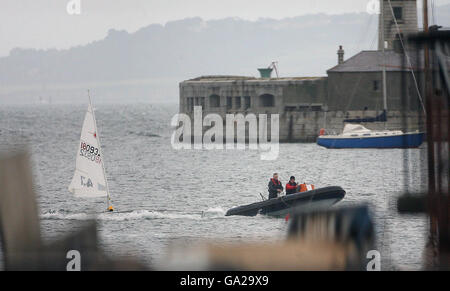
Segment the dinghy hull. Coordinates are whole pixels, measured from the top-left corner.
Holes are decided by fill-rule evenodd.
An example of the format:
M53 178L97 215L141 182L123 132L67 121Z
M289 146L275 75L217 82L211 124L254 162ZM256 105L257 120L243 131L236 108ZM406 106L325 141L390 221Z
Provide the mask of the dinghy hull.
M258 214L261 214L273 216L284 216L289 213L294 209L308 207L329 207L342 200L345 195L345 191L341 187L335 186L331 186L308 191L282 196L277 198L254 203L233 208L228 210L225 216L239 215L244 216L254 216Z

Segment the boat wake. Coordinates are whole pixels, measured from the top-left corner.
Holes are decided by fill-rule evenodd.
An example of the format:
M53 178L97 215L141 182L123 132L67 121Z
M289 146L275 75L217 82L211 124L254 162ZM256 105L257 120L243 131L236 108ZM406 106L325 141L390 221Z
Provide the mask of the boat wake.
M218 217L224 217L226 210L220 207L212 207L214 208L210 208L205 211L202 212L202 217L207 217L211 218Z
M46 220L90 220L94 219L102 221L116 221L139 220L168 219L198 220L209 218L213 218L224 217L225 210L219 207L215 208L211 208L204 211L193 213L183 213L171 211L161 211L139 210L124 212L85 213L84 212L78 213L73 213L61 210L62 211L56 211L52 210L44 212L41 216L41 219Z
M160 135L149 132L137 131L139 132L132 131L128 131L128 134L133 135L145 137L155 138L159 138L161 137Z

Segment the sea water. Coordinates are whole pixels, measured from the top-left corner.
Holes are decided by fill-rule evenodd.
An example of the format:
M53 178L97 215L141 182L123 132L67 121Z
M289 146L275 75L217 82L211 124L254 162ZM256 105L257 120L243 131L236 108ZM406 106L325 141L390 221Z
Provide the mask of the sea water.
M118 213L101 213L105 208L105 199L84 199L73 197L67 189L73 175L81 128L87 105L28 105L0 107L0 152L14 151L21 145L28 145L32 155L35 188L38 198L43 239L49 242L68 234L81 227L83 221L97 218L101 245L109 255L132 256L149 264L163 260L170 246L175 243L191 247L205 240L234 242L282 240L286 238L288 225L285 220L263 216L249 217L224 217L226 210L239 205L260 201L260 193L267 196L267 183L273 172L278 172L283 183L293 174L297 181L311 183L318 187L337 185L345 189L347 193L340 205L369 204L376 229L377 249L381 252L383 269L421 269L428 222L426 216L399 215L396 210L396 198L406 190L416 191L423 190L423 149L352 149L330 150L312 144L293 143L280 145L279 158L273 161L261 160L258 151L234 150L173 150L170 140L173 132L169 122L178 109L178 105L128 104L117 105L96 104L96 114L112 201Z

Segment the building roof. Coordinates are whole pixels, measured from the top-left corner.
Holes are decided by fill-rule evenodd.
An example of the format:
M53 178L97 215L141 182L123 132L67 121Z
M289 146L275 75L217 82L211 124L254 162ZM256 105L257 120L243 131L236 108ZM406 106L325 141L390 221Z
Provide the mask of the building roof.
M227 81L246 80L253 80L257 79L255 77L247 76L227 75L208 75L204 76L200 76L186 81Z
M271 78L258 78L250 76L243 76L223 75L211 75L207 76L202 76L190 79L183 82L223 82L246 81L265 81L269 82L278 81L294 81L313 80L322 79L327 77L293 77Z
M382 70L384 64L386 71L410 71L411 69L405 54L398 53L393 50L385 50L384 57L382 51L377 50L375 51L362 51L348 59L342 63L328 70L327 72L378 72ZM417 70L416 51L407 51L413 69Z

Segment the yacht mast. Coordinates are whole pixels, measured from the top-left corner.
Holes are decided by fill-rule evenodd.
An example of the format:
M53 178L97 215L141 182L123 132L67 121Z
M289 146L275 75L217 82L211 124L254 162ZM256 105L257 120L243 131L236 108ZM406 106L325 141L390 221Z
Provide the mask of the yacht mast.
M385 39L384 18L384 0L380 0L380 10L381 16L380 18L381 24L378 29L381 29L382 52L383 59L382 68L382 80L383 100L383 112L385 115L387 120L387 99L386 78L386 72L385 51ZM386 121L385 123L385 129L386 127Z

